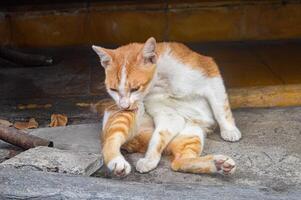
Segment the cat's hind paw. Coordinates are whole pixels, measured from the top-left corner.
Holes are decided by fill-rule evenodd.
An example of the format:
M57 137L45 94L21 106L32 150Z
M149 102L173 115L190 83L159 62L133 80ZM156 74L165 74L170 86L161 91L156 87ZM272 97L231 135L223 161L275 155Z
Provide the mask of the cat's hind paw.
M241 137L241 133L238 128L235 127L234 129L226 130L222 130L221 132L221 136L225 141L236 142L234 141L239 141Z
M235 163L233 159L227 156L221 155L214 155L214 163L216 168L216 172L223 175L230 175L234 173L236 169L236 167Z
M123 157L119 156L109 162L107 166L110 171L116 176L119 177L123 177L129 174L131 170L131 166L130 165Z

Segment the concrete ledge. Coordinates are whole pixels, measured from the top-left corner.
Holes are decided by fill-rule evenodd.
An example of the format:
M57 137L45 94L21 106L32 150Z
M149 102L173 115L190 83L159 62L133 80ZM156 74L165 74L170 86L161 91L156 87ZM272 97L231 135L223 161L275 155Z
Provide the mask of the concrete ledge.
M93 178L63 175L33 171L27 171L8 168L0 168L0 180L1 184L0 191L0 199L107 199L164 199L200 199L214 200L218 199L245 200L253 199L272 200L282 200L286 199L295 200L299 199L301 194L300 190L296 190L287 192L278 192L272 191L266 188L248 187L228 187L200 186L196 184L149 184L143 183L127 182L120 180L114 180L98 178Z
M232 109L233 108L259 107L273 107L296 106L301 105L301 87L300 83L295 85L285 85L265 86L257 87L235 88L229 89L229 96Z

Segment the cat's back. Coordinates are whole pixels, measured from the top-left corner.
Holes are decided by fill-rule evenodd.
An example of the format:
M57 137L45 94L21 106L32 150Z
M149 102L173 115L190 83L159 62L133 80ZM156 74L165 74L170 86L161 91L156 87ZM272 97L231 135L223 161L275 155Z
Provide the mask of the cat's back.
M202 55L192 50L188 47L182 43L174 42L160 42L162 43L157 43L157 51L159 64L162 63L166 63L163 61L173 60L178 63L182 64L183 66L188 68L197 70L203 74L204 75L210 77L220 76L220 73L217 65L212 57L207 57L209 56Z

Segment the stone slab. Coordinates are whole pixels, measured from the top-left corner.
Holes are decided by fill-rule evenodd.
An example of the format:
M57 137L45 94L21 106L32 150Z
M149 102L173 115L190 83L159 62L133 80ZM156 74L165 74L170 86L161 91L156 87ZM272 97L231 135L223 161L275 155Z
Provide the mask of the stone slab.
M59 149L77 151L89 152L91 153L100 154L100 139L101 123L97 124L89 124L73 125L64 127L46 128L42 128L30 131L30 134L50 140L54 142L54 147Z
M34 171L18 170L6 167L7 168L0 168L0 199L33 199L37 200L42 199L58 200L63 199L100 199L111 200L116 199L133 200L148 199L153 200L162 199L181 200L179 199L196 200L202 199L211 200L221 199L226 200L248 200L252 199L269 200L299 200L301 195L301 190L293 190L278 192L265 187L256 187L234 186L229 185L223 186L202 186L192 183L183 184L175 183L165 183L161 184L155 183L146 183L130 182L123 180L115 180L77 176L53 173L47 173L39 171Z
M53 172L73 174L78 175L84 175L88 176L92 174L102 166L102 160L99 155L91 153L79 152L75 152L46 147L39 147L33 148L23 152L12 158L1 163L0 166L11 166L17 168L21 168L37 170L49 172Z

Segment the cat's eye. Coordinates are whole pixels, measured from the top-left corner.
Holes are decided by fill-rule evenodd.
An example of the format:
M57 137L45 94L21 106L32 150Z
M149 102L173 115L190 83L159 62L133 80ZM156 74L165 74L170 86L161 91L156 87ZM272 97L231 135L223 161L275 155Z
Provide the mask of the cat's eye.
M137 91L141 88L139 87L135 87L137 88L131 88L130 91L132 93Z
M118 92L118 90L114 88L110 88L111 91Z

